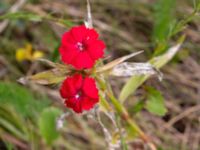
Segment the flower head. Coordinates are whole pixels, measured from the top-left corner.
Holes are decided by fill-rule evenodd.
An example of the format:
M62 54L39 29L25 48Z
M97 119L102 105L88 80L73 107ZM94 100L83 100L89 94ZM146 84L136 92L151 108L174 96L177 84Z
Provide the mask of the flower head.
M62 37L61 45L59 49L59 53L60 51L62 61L67 64L71 64L73 66L77 69L87 69L92 68L96 60L102 57L103 57L104 53L105 46L104 42L98 39L99 36L97 32L93 29L86 28L84 25L80 25L82 26L78 26L74 27L67 32L64 33Z
M15 56L17 61L20 62L27 60L29 61L33 61L43 57L44 55L44 53L42 51L36 50L33 51L32 45L28 43L24 48L20 48L16 50L16 56Z
M99 101L98 90L96 86L95 81L93 78L87 77L83 78L82 75L78 74L76 74L74 75L66 78L63 83L60 90L61 97L65 99L65 103L67 107L72 108L75 112L80 113L84 112L82 111L85 110L89 110L94 107L95 104Z

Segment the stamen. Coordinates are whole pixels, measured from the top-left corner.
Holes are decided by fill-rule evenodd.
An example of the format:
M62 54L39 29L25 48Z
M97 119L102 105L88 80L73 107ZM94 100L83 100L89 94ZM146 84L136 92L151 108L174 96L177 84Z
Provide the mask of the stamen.
M81 94L76 94L75 97L77 99L79 99L80 95Z
M79 100L82 95L82 91L78 91L76 95L74 96L76 100L77 99L78 101L78 98Z
M79 42L78 41L77 46L80 51L83 51L85 49L83 43Z

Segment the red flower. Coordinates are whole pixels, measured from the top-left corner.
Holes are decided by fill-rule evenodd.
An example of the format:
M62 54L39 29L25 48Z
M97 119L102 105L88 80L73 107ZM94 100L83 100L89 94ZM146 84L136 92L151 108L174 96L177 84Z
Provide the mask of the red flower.
M67 32L64 33L62 37L61 45L59 49L60 55L61 53L61 58L64 63L73 65L76 69L84 69L92 68L96 60L102 57L103 57L105 46L104 42L98 39L98 33L93 29L89 29L87 28L83 25L79 26L74 27Z
M80 74L76 74L74 75L66 78L63 83L60 90L61 97L65 99L65 103L67 107L72 108L75 112L80 113L82 113L83 110L89 110L94 107L95 104L99 101L98 90L96 86L95 81L93 78L87 77L83 78Z

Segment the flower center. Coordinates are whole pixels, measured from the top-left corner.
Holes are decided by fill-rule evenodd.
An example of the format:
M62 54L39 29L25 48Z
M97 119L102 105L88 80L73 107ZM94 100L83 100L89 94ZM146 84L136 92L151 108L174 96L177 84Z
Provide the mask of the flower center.
M78 94L76 94L75 97L77 99L79 99L80 95Z
M77 48L81 51L85 50L85 47L83 43L79 42L77 44Z
M80 91L79 90L75 96L75 99L78 100L79 100L82 95L82 92Z

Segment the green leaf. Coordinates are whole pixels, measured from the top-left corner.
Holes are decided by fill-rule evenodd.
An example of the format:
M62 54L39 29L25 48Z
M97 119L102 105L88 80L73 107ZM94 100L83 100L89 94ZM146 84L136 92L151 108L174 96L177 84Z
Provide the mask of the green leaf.
M153 35L153 39L157 42L165 42L169 34L171 25L174 21L174 19L173 14L176 2L176 0L158 0L156 4L155 5L154 20L155 20L154 24Z
M8 13L4 15L0 16L0 20L7 19L21 19L33 21L37 22L42 21L43 18L40 16L32 13L26 12L18 12L14 13Z
M119 100L122 102L124 102L129 95L135 92L136 89L147 80L150 76L151 75L141 75L139 76L134 76L129 79L122 89L121 92L119 96ZM155 57L154 57L148 62L151 64L157 69L161 68L162 67L171 60L178 51L180 48L184 40L185 36L182 36L178 41L177 45L174 46L169 49L163 54L159 56Z
M49 105L49 100L43 96L39 96L40 100L36 100L36 99L30 91L26 88L19 85L20 84L5 82L0 82L0 103L5 105L8 104L14 107L14 108L17 112L21 114L25 117L28 117L33 118L46 107Z
M136 89L148 78L147 74L145 77L145 75L141 75L141 76L138 75L136 76L131 77L123 87L120 94L119 99L120 101L124 102L127 97L131 94L136 91Z
M39 126L40 132L43 137L45 140L47 144L51 145L55 139L56 140L59 136L59 134L57 130L56 129L56 121L57 117L61 114L61 110L58 109L53 107L49 107L51 108L46 108L42 113L39 119Z
M167 111L166 107L165 109L164 99L160 92L155 89L151 87L148 87L147 90L148 91L147 102L145 108L150 112L156 115L162 116L165 115L165 114Z
M145 104L143 100L139 100L135 105L134 104L133 111L135 114L139 112L143 109Z

